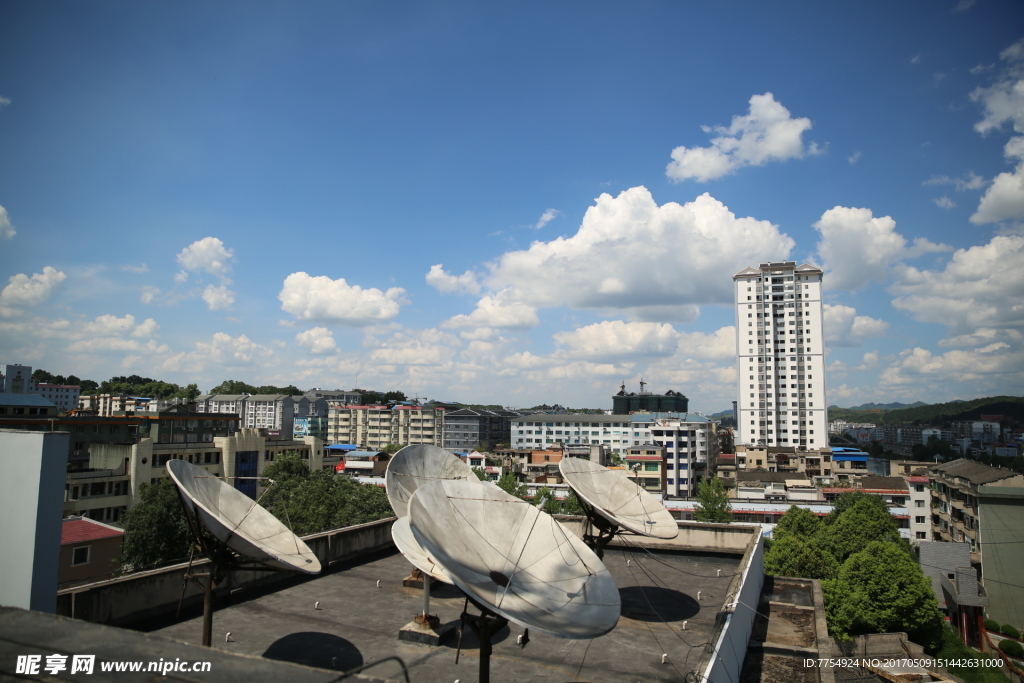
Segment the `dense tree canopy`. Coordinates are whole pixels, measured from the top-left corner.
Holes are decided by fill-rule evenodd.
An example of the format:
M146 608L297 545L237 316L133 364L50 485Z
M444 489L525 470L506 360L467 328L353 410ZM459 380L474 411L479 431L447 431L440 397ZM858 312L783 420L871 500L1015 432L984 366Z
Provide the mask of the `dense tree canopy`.
M703 479L698 486L697 503L694 507L694 517L695 521L709 522L728 523L732 521L731 505L724 484L720 478L715 477L710 479Z
M792 504L788 511L781 519L774 531L773 538L777 541L786 536L792 535L809 538L813 536L820 530L822 523L818 516L809 510Z
M345 476L339 476L328 470L310 471L308 465L296 454L281 455L265 468L261 483L268 486L260 500L261 504L298 535L305 535L381 519L393 515L384 488L361 484Z
M800 536L789 534L776 539L764 556L764 569L767 574L778 576L824 579L834 578L838 571L839 565L831 554L822 548L814 539L806 540Z
M165 477L152 484L142 484L140 501L123 516L122 523L125 533L121 556L117 562L125 571L135 571L157 567L188 558L193 545L193 538L180 502L177 488L171 479Z
M916 642L934 651L941 639L942 619L931 586L904 540L900 537L897 525L880 497L856 491L844 493L835 503L833 511L821 522L808 511L794 506L783 516L774 534L775 538L764 557L765 572L774 575L822 579L830 633L840 640L867 633L904 631Z
M241 394L264 395L282 394L290 396L302 395L304 392L293 385L282 387L271 385L254 386L241 381L231 380L226 380L210 390L209 394L221 394L232 395Z
M911 640L930 649L936 648L941 640L943 621L929 579L925 577L916 561L900 544L874 540L846 560L839 571L837 578L824 581L822 585L830 630L837 639L844 640L859 634L905 631Z

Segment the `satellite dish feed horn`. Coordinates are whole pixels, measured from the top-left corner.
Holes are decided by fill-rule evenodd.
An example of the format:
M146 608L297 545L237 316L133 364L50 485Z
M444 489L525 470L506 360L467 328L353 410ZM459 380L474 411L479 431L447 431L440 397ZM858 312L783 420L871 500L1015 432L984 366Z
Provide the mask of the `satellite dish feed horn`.
M298 571L310 574L320 573L321 567L319 560L307 545L264 508L247 496L222 480L210 475L208 471L182 460L170 460L167 465L168 472L177 487L186 518L197 544L210 560L210 570L205 574L193 574L189 577L204 589L204 613L203 644L210 647L212 635L212 588L222 580L226 571L240 569L282 571ZM200 531L200 524L216 540L211 544ZM199 583L198 578L206 578L205 584Z

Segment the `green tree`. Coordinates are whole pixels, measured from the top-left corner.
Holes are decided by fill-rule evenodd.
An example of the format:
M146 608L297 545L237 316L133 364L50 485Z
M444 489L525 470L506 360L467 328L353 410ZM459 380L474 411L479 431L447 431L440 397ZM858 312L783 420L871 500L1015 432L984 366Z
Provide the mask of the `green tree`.
M521 498L525 498L526 486L520 483L514 473L507 472L498 480L497 484L500 488L511 495Z
M381 519L393 515L384 489L373 485L363 485L343 475L336 475L327 469L311 472L305 461L296 453L282 455L265 468L261 485L269 486L260 499L261 504L299 536ZM272 486L268 479L274 480Z
M121 555L115 562L127 572L153 568L188 558L194 543L193 537L184 514L177 488L171 479L163 478L152 484L141 484L140 501L123 516L122 522L125 533Z
M846 506L830 525L823 527L815 538L822 548L831 553L837 562L841 564L852 555L863 550L872 541L886 541L892 543L909 556L908 550L904 545L899 533L898 525L879 496L855 492L843 494L836 503L838 509L843 501L854 501L852 506Z
M928 578L924 576L918 563L898 543L873 541L844 561L836 579L827 580L822 583L830 631L838 640L848 640L851 636L867 633L906 632L911 640L933 651L939 646L942 636L943 619Z
M473 467L472 469L474 473L480 481L488 481L489 479L484 469L480 467Z
M836 577L839 567L832 554L823 549L812 539L807 539L794 534L785 534L773 542L771 548L764 553L764 570L767 575L820 579L830 579Z
M701 480L698 487L697 503L694 508L694 520L706 522L731 523L732 519L732 511L727 492L723 482L719 477Z
M388 443L382 450L386 453L392 455L396 453L404 447L400 445L393 443Z
M781 518L772 535L776 541L788 535L794 536L802 540L806 541L813 537L822 527L821 520L810 510L792 504L789 509Z

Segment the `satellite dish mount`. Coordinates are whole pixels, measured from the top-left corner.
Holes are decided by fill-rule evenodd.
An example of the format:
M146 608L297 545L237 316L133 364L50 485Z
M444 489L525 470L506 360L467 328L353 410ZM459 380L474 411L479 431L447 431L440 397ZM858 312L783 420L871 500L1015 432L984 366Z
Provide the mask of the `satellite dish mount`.
M458 665L465 625L468 623L478 637L479 643L479 683L489 683L490 665L490 656L492 652L491 638L509 623L507 619L490 610L471 598L467 595L463 611L460 618L459 638L455 662ZM470 602L482 613L478 615L469 613L467 609ZM527 628L519 644L524 647L529 640Z

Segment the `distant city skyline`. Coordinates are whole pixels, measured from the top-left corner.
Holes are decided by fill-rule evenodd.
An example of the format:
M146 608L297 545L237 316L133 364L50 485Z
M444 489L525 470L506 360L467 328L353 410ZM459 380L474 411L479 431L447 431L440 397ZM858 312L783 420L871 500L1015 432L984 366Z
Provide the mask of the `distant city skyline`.
M257 385L376 389L478 404L604 406L622 381L687 394L692 409L714 414L732 406L738 386L733 275L751 264L788 260L822 268L828 403L842 405L1024 394L1024 10L1018 2L910 2L831 6L745 2L630 6L604 1L485 6L470 2L382 5L370 2L230 5L8 4L0 17L0 308L0 361L98 380L132 373L205 389L231 378Z

